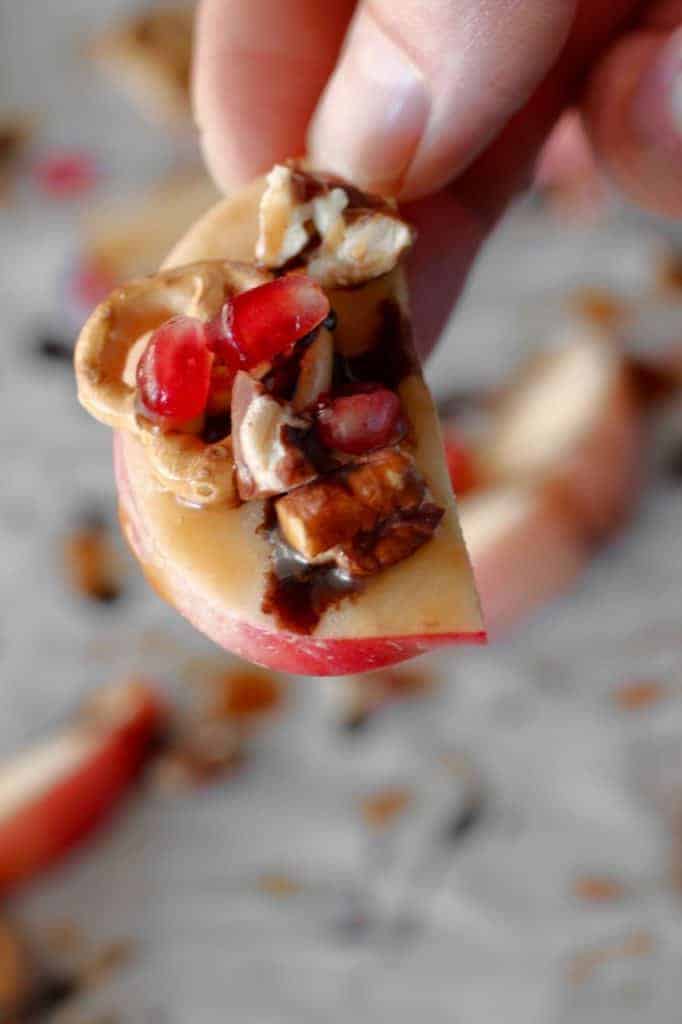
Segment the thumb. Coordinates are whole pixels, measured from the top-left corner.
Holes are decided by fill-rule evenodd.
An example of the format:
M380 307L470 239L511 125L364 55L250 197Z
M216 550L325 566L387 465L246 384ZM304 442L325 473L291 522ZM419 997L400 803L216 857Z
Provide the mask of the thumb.
M471 0L437 0L425 5L422 0L362 0L353 20L340 59L314 114L309 134L309 150L316 163L366 187L411 198L433 192L461 171L524 103L559 54L569 32L575 8L575 0Z

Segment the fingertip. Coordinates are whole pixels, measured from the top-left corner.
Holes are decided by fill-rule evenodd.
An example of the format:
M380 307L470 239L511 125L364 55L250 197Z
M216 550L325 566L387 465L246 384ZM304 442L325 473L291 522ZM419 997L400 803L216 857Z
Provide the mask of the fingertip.
M308 134L308 150L315 165L333 171L367 189L385 194L396 194L420 140L428 119L430 100L424 76L401 44L391 38L376 20L370 7L363 5L356 14L339 61L312 118Z
M198 7L193 74L193 101L200 142L209 169L221 188L229 189L268 169L275 162L304 151L307 124L336 59L352 8L352 0L339 0L329 9L315 0L248 0L203 0Z
M608 173L625 192L641 205L663 215L682 216L682 43L682 28L668 36L652 31L641 31L625 37L606 55L591 80L585 103L586 121L593 144Z

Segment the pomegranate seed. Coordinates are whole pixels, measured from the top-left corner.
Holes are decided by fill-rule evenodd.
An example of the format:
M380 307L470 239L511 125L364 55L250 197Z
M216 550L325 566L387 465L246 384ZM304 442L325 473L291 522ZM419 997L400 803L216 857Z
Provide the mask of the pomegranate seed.
M203 323L190 317L179 316L164 324L153 333L138 363L136 380L143 408L155 416L178 423L187 422L203 414L208 398L213 357L207 346Z
M319 410L317 425L319 438L326 447L350 454L362 454L398 441L404 427L400 401L397 395L385 388L337 398Z
M237 295L226 303L218 317L210 325L210 344L218 357L236 370L240 368L248 369L263 363L270 363L276 356L289 353L295 344L325 320L330 310L329 301L319 285L303 274L295 273L280 278Z
M452 430L448 430L445 439L445 447L446 461L453 490L457 496L461 496L472 491L475 487L477 482L475 465L470 451Z
M36 165L35 172L36 181L45 193L53 198L71 198L88 192L94 185L97 179L97 168L94 160L88 153L65 151L49 155Z

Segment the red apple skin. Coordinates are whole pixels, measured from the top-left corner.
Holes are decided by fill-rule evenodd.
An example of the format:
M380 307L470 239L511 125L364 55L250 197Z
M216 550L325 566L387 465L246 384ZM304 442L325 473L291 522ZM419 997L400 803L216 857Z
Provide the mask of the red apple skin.
M269 630L241 621L206 601L205 597L194 592L186 580L168 566L162 576L153 562L141 519L137 512L126 469L123 446L119 437L115 435L114 460L119 499L119 512L124 536L139 561L150 584L163 599L173 606L197 628L220 646L247 660L263 667L299 675L322 676L352 674L390 666L437 648L458 643L486 643L486 632L361 638L315 638L273 629Z
M108 818L139 774L159 732L163 719L163 708L158 698L145 683L125 683L129 690L130 711L123 719L101 729L101 736L91 752L65 777L58 780L0 822L0 894L29 880L62 858L75 846L81 843Z
M570 589L586 566L589 555L589 549L567 508L550 495L533 492L528 512L522 522L501 524L498 532L483 545L479 545L467 535L467 503L477 498L465 499L460 503L463 530L472 562L475 579L489 636L497 638L530 616L553 598Z

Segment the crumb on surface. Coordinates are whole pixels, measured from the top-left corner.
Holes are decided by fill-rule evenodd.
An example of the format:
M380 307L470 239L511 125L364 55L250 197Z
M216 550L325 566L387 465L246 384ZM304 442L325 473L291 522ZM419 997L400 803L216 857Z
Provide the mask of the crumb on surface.
M660 682L656 680L634 680L620 685L612 691L612 699L620 709L628 711L636 711L651 707L665 698L666 694L666 687Z
M84 519L63 538L63 563L67 580L73 590L81 596L99 604L112 604L123 595L123 584L124 570L122 561L113 542L111 531L105 522L94 519Z
M605 328L615 328L622 322L626 314L625 304L621 298L606 288L592 287L584 287L575 291L569 298L569 306L586 319L592 323Z
M360 805L361 815L366 825L375 830L380 830L392 825L413 803L414 795L412 791L406 787L398 786L388 786L363 798Z
M298 894L302 888L301 883L286 873L280 872L267 872L260 875L257 880L257 886L260 891L269 895L279 898L287 897Z
M651 955L655 948L655 941L651 933L643 929L638 929L626 936L622 940L601 946L579 951L570 960L568 968L569 980L574 984L583 984L590 980L599 968L620 959L642 957Z
M606 875L581 875L574 879L572 889L574 896L582 902L592 904L602 904L620 902L626 896L627 888L623 882L614 876Z

